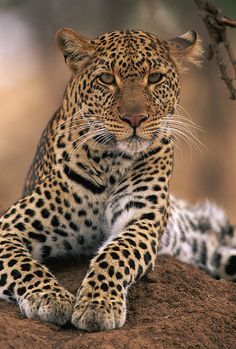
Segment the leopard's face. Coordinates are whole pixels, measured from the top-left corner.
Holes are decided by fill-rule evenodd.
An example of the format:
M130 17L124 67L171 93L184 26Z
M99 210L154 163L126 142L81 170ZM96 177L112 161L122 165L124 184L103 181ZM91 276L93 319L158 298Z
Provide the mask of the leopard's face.
M128 153L134 153L142 151L149 147L159 136L163 136L165 128L165 119L174 113L179 99L180 87L179 74L175 63L171 56L168 44L160 40L154 35L141 31L135 30L117 31L105 34L92 41L88 41L74 33L73 31L68 30L66 38L59 34L59 45L62 47L69 64L75 72L74 83L80 97L78 103L81 111L78 116L91 125L94 133L99 130L96 136L102 145L111 143L119 149ZM74 39L74 49L72 49L71 37L77 35ZM69 38L71 43L68 49Z

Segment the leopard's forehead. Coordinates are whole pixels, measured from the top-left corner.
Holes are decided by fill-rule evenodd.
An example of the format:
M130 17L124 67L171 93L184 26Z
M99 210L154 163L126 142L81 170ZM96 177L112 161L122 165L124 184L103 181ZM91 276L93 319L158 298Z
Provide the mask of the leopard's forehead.
M97 48L97 53L105 59L115 60L121 62L126 62L130 63L135 61L135 63L140 65L147 64L150 66L156 65L154 66L162 65L167 66L170 59L168 50L164 42L160 40L157 36L140 30L125 30L123 31L116 31L104 34L93 41L93 42Z
M161 40L156 36L150 33L140 30L123 30L121 31L115 31L103 34L104 35L100 36L94 40L95 43L99 45L104 45L107 49L108 47L107 46L112 44L117 47L128 48L132 49L133 48L141 47L145 46L149 46L153 49L157 49L158 48L157 43L161 44Z

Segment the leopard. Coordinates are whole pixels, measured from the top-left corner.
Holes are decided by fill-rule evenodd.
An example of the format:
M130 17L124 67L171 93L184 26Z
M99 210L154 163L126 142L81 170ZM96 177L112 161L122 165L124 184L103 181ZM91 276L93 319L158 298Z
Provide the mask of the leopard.
M236 281L236 231L221 208L207 201L192 205L169 194L169 187L173 169L175 144L171 128L180 99L180 78L189 63L198 64L201 59L202 47L198 34L193 30L169 40L162 40L157 35L137 29L113 31L91 40L71 29L63 28L56 33L56 41L71 72L71 77L66 88L61 105L49 121L42 135L24 187L22 197L3 214L0 220L0 298L18 303L21 313L26 317L62 326L70 322L75 328L89 332L111 330L122 326L126 321L128 288L153 269L158 255L168 254L186 263L198 266L215 278ZM62 257L66 264L67 258L88 258L90 262L87 273L75 296L60 285L47 264L48 259Z

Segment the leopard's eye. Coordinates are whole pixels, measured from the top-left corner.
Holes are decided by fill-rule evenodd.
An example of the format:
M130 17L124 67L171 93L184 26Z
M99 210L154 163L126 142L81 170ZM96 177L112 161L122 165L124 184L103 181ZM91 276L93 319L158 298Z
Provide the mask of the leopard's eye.
M115 83L115 79L114 75L108 73L104 73L100 75L98 79L103 83L107 85L111 85Z
M152 84L160 83L164 81L165 80L165 76L163 74L159 73L153 73L149 75L148 80L149 83Z

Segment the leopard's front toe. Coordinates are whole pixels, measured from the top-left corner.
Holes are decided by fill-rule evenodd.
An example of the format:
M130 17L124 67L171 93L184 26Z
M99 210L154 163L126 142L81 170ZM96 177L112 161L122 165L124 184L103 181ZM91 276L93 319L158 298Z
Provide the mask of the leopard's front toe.
M126 317L126 306L124 301L100 300L90 300L84 301L77 303L74 312L72 316L72 322L74 326L80 329L90 332L106 330L122 327L125 321Z
M36 319L47 322L50 322L60 326L66 323L71 320L74 305L75 297L67 291L61 287L61 292L47 292L43 291L29 294L28 296L23 298L19 300L19 305L22 312L25 315L29 318Z

